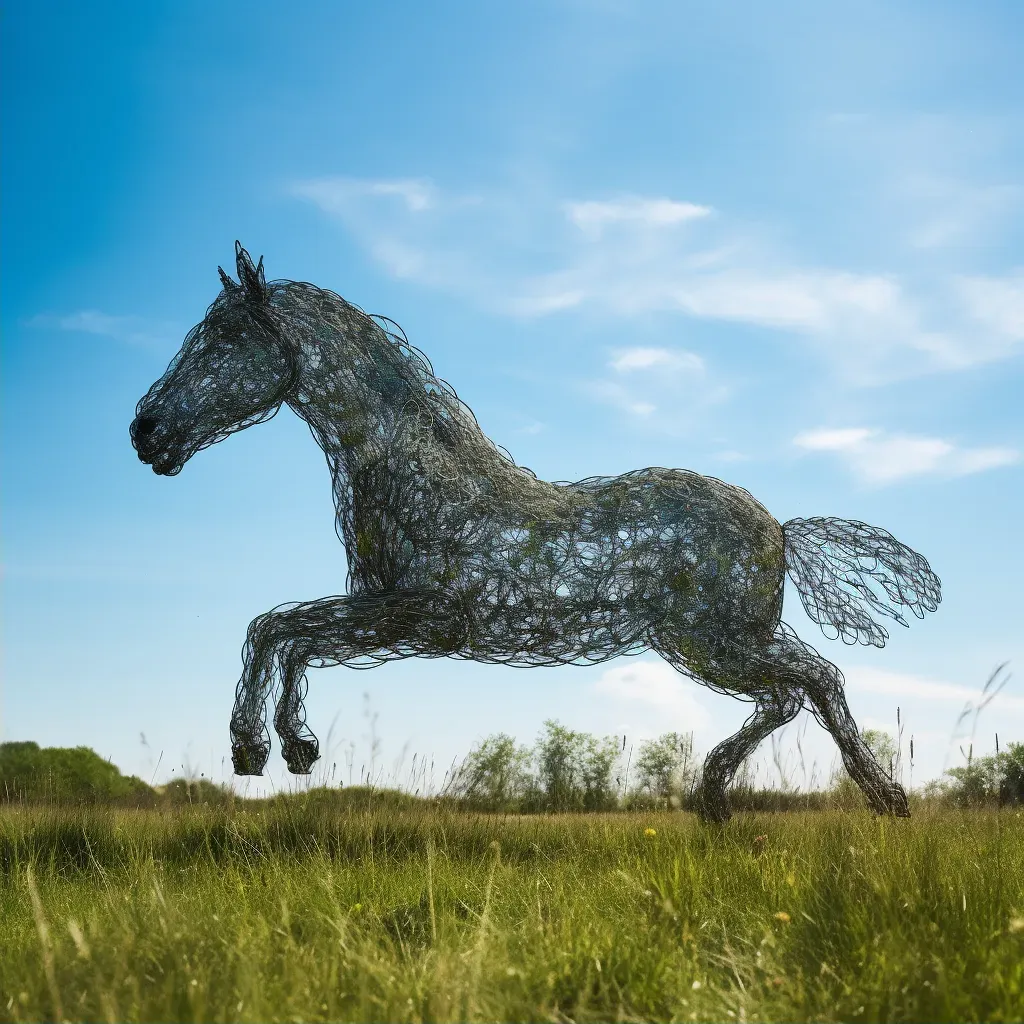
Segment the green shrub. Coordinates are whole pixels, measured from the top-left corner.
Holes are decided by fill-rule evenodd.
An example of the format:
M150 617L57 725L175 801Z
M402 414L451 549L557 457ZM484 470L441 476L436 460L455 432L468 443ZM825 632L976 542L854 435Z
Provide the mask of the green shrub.
M9 801L68 803L112 803L151 806L157 801L154 791L141 780L133 776L123 776L117 768L87 747L65 748L40 748L36 742L0 743L0 800Z
M958 806L975 806L991 802L1010 804L1024 803L1024 743L1010 742L1004 752L976 757L969 757L967 765L947 769L946 773L954 782L944 787L947 794Z

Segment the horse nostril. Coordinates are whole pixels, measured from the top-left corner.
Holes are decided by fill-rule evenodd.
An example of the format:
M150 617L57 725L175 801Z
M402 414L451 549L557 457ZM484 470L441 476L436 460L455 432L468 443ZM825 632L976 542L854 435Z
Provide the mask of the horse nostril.
M158 422L153 416L138 416L135 422L135 432L137 436L146 436L152 433L156 429Z

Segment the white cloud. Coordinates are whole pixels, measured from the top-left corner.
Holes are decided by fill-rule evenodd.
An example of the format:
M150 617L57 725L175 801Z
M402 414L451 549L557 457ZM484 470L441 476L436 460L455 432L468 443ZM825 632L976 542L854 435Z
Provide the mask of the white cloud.
M329 178L295 184L291 190L342 221L390 273L462 295L508 316L538 317L588 309L624 318L671 311L700 319L731 321L799 334L852 383L866 384L967 367L1010 355L1024 339L1021 279L932 275L909 280L890 272L854 272L823 266L800 266L758 240L757 233L698 203L662 197L629 196L618 200L572 200L559 205L533 195L449 196L424 179L366 180Z
M577 307L584 303L588 297L584 291L578 289L552 292L540 295L526 296L511 299L505 304L508 311L527 316L541 316L567 309Z
M648 417L656 411L657 406L645 399L638 398L621 386L611 381L591 381L581 384L583 390L599 401L612 405L635 416L643 418Z
M956 285L971 315L974 319L1010 341L1024 341L1024 270L1018 270L1004 277L962 276L956 279Z
M595 693L631 704L646 705L663 715L666 724L665 731L693 730L697 732L705 731L710 726L710 716L693 691L696 684L682 676L665 661L638 661L631 659L606 670L594 685Z
M438 193L433 184L426 179L387 179L373 180L338 177L331 177L299 183L293 186L294 194L312 200L329 212L346 213L354 201L368 197L395 196L403 200L408 211L419 212L433 208L437 204Z
M948 257L962 259L965 249L991 248L1012 229L1024 192L1013 180L1020 177L1014 145L1019 130L1015 118L980 111L937 114L890 108L854 115L831 115L822 124L828 154L854 175L861 209L875 222L878 241L883 247L904 246L916 257L926 252L930 264Z
M886 433L877 428L814 429L796 436L792 443L807 450L834 452L845 461L851 470L864 481L871 484L887 484L907 477L933 474L948 477L961 476L1015 463L1020 460L1020 454L1013 449L1002 447L980 448L959 448L943 439Z
M581 382L580 388L593 399L620 409L636 419L657 423L658 428L671 430L686 429L710 407L726 400L732 393L726 385L708 383L706 363L699 355L686 351L675 351L658 347L637 346L614 351L608 365L617 378ZM627 375L643 385L641 394L621 382L621 377ZM699 374L701 381L699 388L689 387L687 378ZM681 391L688 393L688 401L680 407L679 396ZM667 410L655 422L654 415L661 409Z
M689 352L672 352L665 349L646 347L635 347L619 351L609 365L618 372L625 372L655 368L666 370L702 371L705 367L704 361L699 355Z
M421 277L425 267L426 257L424 253L393 239L383 238L374 242L371 247L372 254L394 277L402 279L413 279Z
M736 270L697 276L672 294L679 306L696 316L747 321L770 326L787 326L813 330L835 330L843 317L851 312L874 317L892 315L899 307L901 299L899 286L884 277L820 271L803 271L775 274L762 271Z
M569 220L592 238L598 238L607 225L628 223L652 227L666 227L709 216L714 212L709 207L663 198L654 199L632 196L615 202L590 201L568 202L564 204L564 209Z
M963 705L969 701L976 708L983 700L982 689L948 683L910 674L865 667L844 669L847 687L864 692L884 694L888 696L918 698L928 701L947 701ZM993 698L989 707L1007 712L1024 712L1024 698L1000 693Z
M47 314L36 315L27 321L28 326L44 328L55 328L65 331L87 333L107 337L131 345L153 350L165 350L180 343L183 333L176 337L174 326L169 324L155 324L139 317L109 315L96 310L83 310L63 316Z
M541 433L545 429L545 425L538 421L533 421L527 425L517 429L515 432L523 434L534 435Z
M1014 206L1019 203L1021 192L1017 187L1001 185L979 186L953 178L924 174L913 174L905 177L894 190L908 202L912 210L917 210L919 219L910 229L909 240L912 246L923 249L934 249L966 244L976 240L1000 221L1005 222Z
M866 428L848 428L846 429L823 429L802 434L794 439L794 443L802 447L813 450L842 450L851 448L858 445L871 436L874 432Z

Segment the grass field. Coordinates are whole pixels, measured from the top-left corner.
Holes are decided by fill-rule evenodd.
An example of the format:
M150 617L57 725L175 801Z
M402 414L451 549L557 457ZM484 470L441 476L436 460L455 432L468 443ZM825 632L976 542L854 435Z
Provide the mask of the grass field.
M508 817L475 815L366 797L347 807L302 798L217 810L190 807L174 812L11 807L0 812L0 1020L425 1020L1024 1021L1024 816L1018 811L918 811L907 821L839 811L737 815L726 827L710 827L683 813Z

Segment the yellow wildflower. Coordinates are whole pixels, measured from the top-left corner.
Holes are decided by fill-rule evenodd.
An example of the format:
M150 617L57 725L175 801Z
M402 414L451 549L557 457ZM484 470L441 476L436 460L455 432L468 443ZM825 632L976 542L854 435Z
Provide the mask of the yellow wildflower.
M652 837L657 835L655 828L647 827L644 832L645 836Z
M784 923L789 923L791 919L790 915L784 911L780 911L774 914L774 918Z

